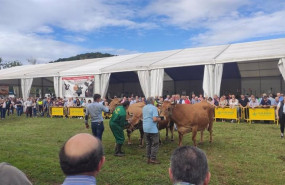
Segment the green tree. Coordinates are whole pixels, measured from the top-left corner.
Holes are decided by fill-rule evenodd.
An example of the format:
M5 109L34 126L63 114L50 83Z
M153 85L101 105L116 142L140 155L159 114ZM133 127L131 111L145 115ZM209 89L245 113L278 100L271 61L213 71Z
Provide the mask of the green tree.
M51 62L49 63L60 62L65 61L80 60L86 59L99 58L109 57L114 56L114 55L106 53L95 52L95 53L92 52L90 53L81 54L67 58L60 58L57 60Z
M8 68L19 66L22 66L22 63L18 61L10 61L2 64L3 68L3 69Z

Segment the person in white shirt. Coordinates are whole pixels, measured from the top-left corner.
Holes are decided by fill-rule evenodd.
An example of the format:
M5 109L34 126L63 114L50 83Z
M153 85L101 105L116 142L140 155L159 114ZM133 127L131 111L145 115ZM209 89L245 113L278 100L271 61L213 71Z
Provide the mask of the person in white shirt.
M233 109L236 108L237 112L238 115L239 111L239 102L235 97L235 95L231 95L231 99L229 101L229 107ZM233 123L234 121L235 120L230 121Z

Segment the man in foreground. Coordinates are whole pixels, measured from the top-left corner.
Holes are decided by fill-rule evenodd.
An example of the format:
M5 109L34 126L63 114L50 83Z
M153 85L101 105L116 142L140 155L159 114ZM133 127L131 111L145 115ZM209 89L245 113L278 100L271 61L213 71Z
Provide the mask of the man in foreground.
M169 169L169 175L172 182L176 185L207 185L209 184L211 175L208 168L207 159L205 153L201 150L196 147L188 146L184 146L177 148L173 153L171 157L171 165Z
M103 148L100 140L89 134L82 133L76 135L72 137L64 144L59 153L60 165L63 172L66 176L66 178L62 185L96 185L96 180L95 178L101 169L105 161L105 157L103 155Z

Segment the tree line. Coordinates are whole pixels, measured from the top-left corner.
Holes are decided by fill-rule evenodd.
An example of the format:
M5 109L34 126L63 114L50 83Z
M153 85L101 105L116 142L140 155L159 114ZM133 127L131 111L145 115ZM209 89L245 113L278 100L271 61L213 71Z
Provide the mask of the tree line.
M116 56L108 53L92 52L90 53L80 54L78 55L66 58L60 58L54 61L48 62L51 63L60 62L76 60L90 59L95 58L101 58L114 56ZM14 61L4 61L0 56L0 70L3 69L19 66L23 65L22 62L16 60ZM28 60L27 58L27 62L33 65L34 65L37 63L37 59L33 58L29 58Z

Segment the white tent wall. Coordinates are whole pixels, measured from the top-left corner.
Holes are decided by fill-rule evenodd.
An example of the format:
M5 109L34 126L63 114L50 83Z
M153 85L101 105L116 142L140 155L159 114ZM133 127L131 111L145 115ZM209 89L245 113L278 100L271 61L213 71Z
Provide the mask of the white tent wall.
M148 97L151 95L151 88L150 73L148 70L145 70L141 71L137 71L137 74L139 79L140 85L145 97L147 98Z
M164 73L164 69L153 69L155 70L151 70L150 75L150 85L151 93L150 95L154 97L158 96L162 96L163 88Z
M54 88L55 96L58 97L60 96L60 87L61 89L60 82L60 77L58 76L54 76L53 79L54 84Z
M205 65L204 72L203 84L204 96L211 97L212 97L215 95L221 96L220 95L220 90L222 78L223 68L223 64L212 64L208 65Z
M22 89L23 100L27 100L29 96L33 81L33 78L22 78L21 81L21 91Z
M100 83L100 89L101 93L100 94L102 98L105 98L108 90L110 77L112 75L109 73L103 73L105 74L101 74Z
M281 74L284 80L285 80L285 58L281 58L278 63L278 67Z

